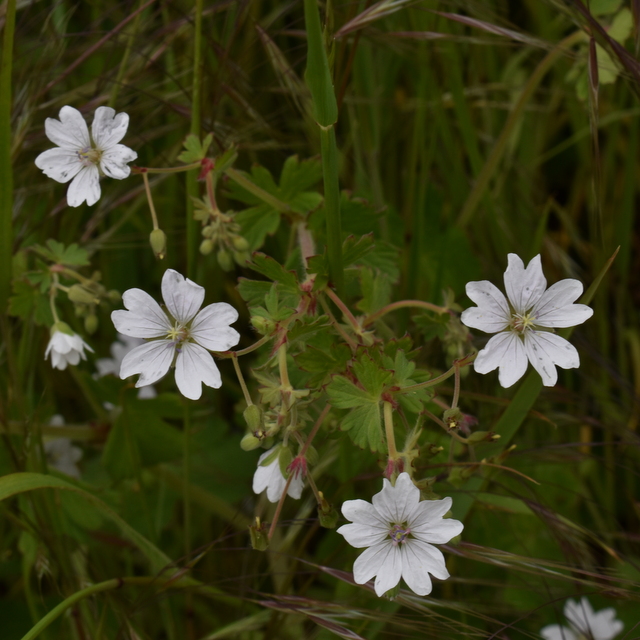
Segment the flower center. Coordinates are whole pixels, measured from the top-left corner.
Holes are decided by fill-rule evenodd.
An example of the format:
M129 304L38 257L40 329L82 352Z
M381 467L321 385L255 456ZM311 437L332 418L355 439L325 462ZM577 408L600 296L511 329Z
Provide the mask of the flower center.
M528 313L521 314L513 313L510 324L512 331L523 334L525 333L527 329L531 329L535 327L535 323L536 317L532 316Z
M174 342L176 351L180 351L182 343L190 341L190 332L188 327L179 324L175 324L172 328L167 334L167 339L168 339Z
M86 147L76 151L78 158L84 166L97 165L100 161L102 154L100 150L89 147Z
M411 529L404 523L400 524L396 524L389 530L389 535L392 540L393 545L396 546L401 543L404 543L411 532Z

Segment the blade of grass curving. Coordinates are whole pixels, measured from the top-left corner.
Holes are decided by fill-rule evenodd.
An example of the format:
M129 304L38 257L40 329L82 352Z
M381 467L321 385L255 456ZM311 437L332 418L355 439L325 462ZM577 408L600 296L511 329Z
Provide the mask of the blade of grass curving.
M0 69L0 313L4 314L10 293L12 265L12 246L13 242L12 225L13 199L13 177L11 155L11 110L12 96L11 87L16 5L16 0L9 0L6 6L6 14L4 28L2 51L2 59Z
M340 205L337 148L334 128L338 116L337 105L321 28L317 3L313 0L304 0L305 23L308 43L307 64L305 79L312 95L314 117L320 128L324 189L324 203L326 219L327 244L330 278L339 295L343 295L343 284L342 239Z

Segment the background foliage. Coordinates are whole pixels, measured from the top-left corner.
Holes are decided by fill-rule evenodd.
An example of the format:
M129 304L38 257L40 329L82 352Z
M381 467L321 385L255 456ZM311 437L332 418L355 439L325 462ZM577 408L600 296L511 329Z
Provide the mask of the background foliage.
M376 249L346 283L345 297L366 314L402 297L442 304L447 296L465 308L464 284L471 280L501 280L509 251L527 260L541 252L548 282L571 276L590 286L618 246L620 251L593 299L594 317L572 335L583 361L580 370L561 372L559 386L542 391L535 377L502 391L495 376L466 375L461 408L503 436L499 444L478 448L478 460L518 445L499 460L516 472L449 473L449 436L436 434L430 444L445 450L415 463L466 518L462 542L445 551L451 578L425 599L404 592L392 603L350 582L354 553L335 532L319 528L312 496L288 503L268 552L251 550L246 528L255 514L269 520L273 507L250 491L258 454L241 451L243 397L229 361L220 361L224 385L188 411L169 376L158 385L159 397L145 401L115 377L94 380L94 357L107 357L116 335L108 315L119 303L102 303L89 361L60 373L43 360L51 320L48 304L30 273L38 265L32 247L53 239L63 245L86 275L99 270L106 291L140 287L157 298L163 270L174 267L207 288L206 303L225 299L240 310L241 349L256 341L238 278L257 278L245 265L222 271L219 256L198 254L200 228L191 216L196 176L152 174L151 184L160 225L169 238L167 258L157 262L147 242L151 224L141 177L103 183L103 197L95 207L67 208L64 187L45 178L34 165L34 157L49 146L42 123L68 103L88 116L101 104L129 113L131 125L124 142L137 151L140 167L176 166L187 133L212 134L211 156L237 147L236 167L288 208L280 212L223 175L218 190L220 210L234 210L248 244L290 267L295 262L295 221L306 214L320 253L325 239L320 135L305 82L307 48L303 4L265 0L198 3L176 0L104 2L17 2L12 62L4 48L2 79L10 72L11 92L0 95L1 217L14 261L0 273L3 302L13 278L10 316L2 316L0 491L1 502L0 625L5 640L19 639L56 604L93 584L105 589L72 605L41 637L194 639L243 638L537 637L540 627L558 621L564 600L585 593L597 609L615 605L629 639L637 635L639 552L638 434L640 378L638 246L635 217L638 177L638 2L615 0L538 0L328 2L321 11L338 111L336 134L344 236L373 234ZM332 504L378 492L381 474L376 453L341 445L336 456L320 459L315 478ZM437 374L460 355L437 319L402 309L386 320L389 337L410 332L424 366ZM83 448L82 478L76 482L50 469L45 481L15 472L48 472L40 443L53 413L65 416L64 432ZM11 2L0 13L5 43L12 37ZM69 303L63 319L85 334ZM201 64L194 67L194 44L201 39ZM265 354L241 359L242 366L257 365ZM186 452L190 483L182 486Z

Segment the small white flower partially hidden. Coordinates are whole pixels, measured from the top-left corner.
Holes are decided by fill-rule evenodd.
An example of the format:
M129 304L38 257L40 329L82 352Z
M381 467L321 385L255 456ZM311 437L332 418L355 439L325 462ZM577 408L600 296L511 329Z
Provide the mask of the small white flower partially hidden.
M135 348L147 343L141 338L134 338L118 333L117 340L112 343L110 349L112 358L99 358L94 362L98 371L97 376L99 378L108 375L119 375L122 361L127 354ZM142 399L151 399L156 397L157 393L152 384L139 389L137 398Z
M469 298L479 306L464 310L460 320L469 327L496 334L479 353L474 363L475 372L485 374L499 368L499 382L505 388L510 387L523 376L529 361L539 374L545 386L554 386L558 380L556 366L566 369L580 367L578 351L566 340L553 333L553 329L570 327L583 323L593 315L593 310L584 304L573 304L583 291L582 283L574 279L561 280L546 290L547 283L542 271L540 254L533 258L525 268L522 260L516 254L508 254L508 266L503 277L508 300L497 287L488 281L469 282L466 286L466 292Z
M50 328L51 337L45 352L45 361L51 353L51 362L53 367L60 370L65 370L68 364L77 365L81 360L87 360L83 350L86 349L93 352L90 346L85 343L80 336L73 332L71 328L64 322L57 322Z
M195 400L201 398L202 384L218 389L222 383L220 373L209 351L225 351L239 342L240 334L229 325L237 320L238 312L227 303L214 303L200 310L205 295L204 288L169 268L162 278L162 294L166 307L166 311L145 292L139 289L130 289L123 294L123 302L127 310L119 310L112 312L111 318L117 330L127 336L153 340L129 351L123 358L120 369L120 378L124 379L135 374L140 374L136 387L151 385L163 377L171 366L175 364L175 379L179 390L187 398Z
M93 205L99 200L101 192L99 182L101 174L120 180L130 176L130 168L127 164L137 158L137 153L125 146L119 143L126 133L130 117L125 113L116 114L115 110L109 107L100 107L96 110L91 129L91 136L82 114L75 108L65 105L59 112L59 120L47 118L45 122L45 131L48 138L59 147L42 152L34 162L47 176L60 183L66 183L72 180L67 193L68 204L74 208L86 201L88 205Z
M570 599L565 603L564 614L569 624L568 627L555 624L544 627L540 632L544 640L611 640L623 630L624 624L615 618L617 612L612 608L604 609L596 613L591 606L587 598L583 597L579 602Z
M45 440L43 444L48 466L56 469L61 472L74 478L79 479L81 474L77 464L83 455L82 449L73 445L69 438L62 437ZM56 414L50 419L49 426L62 426L65 424L63 416Z
M420 491L413 483L408 473L404 472L398 476L394 487L387 479L383 479L383 490L373 496L371 504L363 500L349 500L342 505L342 513L352 524L343 525L337 531L344 536L348 543L357 548L369 547L356 560L354 566L354 579L357 584L364 584L377 575L374 586L377 595L381 596L398 584L401 578L417 595L428 595L432 589L432 583L429 573L441 580L449 578L443 554L433 544L444 544L462 532L463 524L456 520L442 518L452 506L452 499L448 497L441 500L430 500L420 501Z
M262 454L259 459L257 469L253 478L253 491L257 494L261 493L266 489L267 493L267 497L270 502L275 503L279 501L284 491L287 480L283 475L280 468L279 457L280 447L276 446ZM287 495L295 499L300 499L304 483L304 480L301 473L294 472L294 475L287 491Z

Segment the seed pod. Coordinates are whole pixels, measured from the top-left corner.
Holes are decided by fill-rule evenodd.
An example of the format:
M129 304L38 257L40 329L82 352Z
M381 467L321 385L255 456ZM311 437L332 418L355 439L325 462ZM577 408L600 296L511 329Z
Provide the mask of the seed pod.
M100 301L96 299L94 294L82 285L78 284L73 284L69 289L67 294L69 298L69 300L75 303L88 304L94 304Z
M233 260L232 256L228 250L221 248L217 254L217 261L221 268L225 271L231 271L233 268Z
M201 254L204 255L209 255L213 250L214 246L213 242L209 239L205 239L201 242L199 250Z
M243 411L243 416L249 428L252 432L261 431L263 426L263 421L261 408L256 405L250 405Z
M268 533L268 529L266 523L262 523L258 517L256 517L255 523L249 526L250 536L252 547L253 549L263 551L267 549L269 544Z
M252 433L247 433L242 439L240 444L241 448L245 451L250 451L255 449L259 447L262 441Z
M153 230L150 235L150 244L156 258L159 259L163 259L166 255L166 235L162 230L158 228Z

